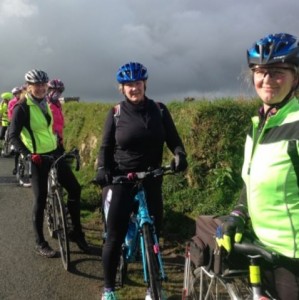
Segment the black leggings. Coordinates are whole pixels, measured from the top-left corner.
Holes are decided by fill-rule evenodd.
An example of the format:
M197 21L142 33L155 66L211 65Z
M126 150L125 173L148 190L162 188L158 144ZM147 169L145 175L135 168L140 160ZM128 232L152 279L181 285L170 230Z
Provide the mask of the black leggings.
M1 126L0 129L0 140L4 140L5 138L5 134L8 128L8 126Z
M264 287L268 290L275 299L280 300L299 300L299 259L295 259L283 258L279 263L275 265L264 262L262 263L263 281Z
M45 242L43 231L44 213L47 195L47 181L48 175L50 168L50 162L44 160L41 166L37 166L32 162L32 186L34 195L33 210L33 226L36 239L36 244L40 245ZM59 164L58 173L58 179L61 185L67 190L68 194L68 207L71 217L74 228L74 231L81 231L80 212L80 201L81 187L78 182L75 176L69 166L63 161Z
M128 227L130 215L134 207L134 191L131 185L111 185L104 188L102 196L103 202L103 209L106 216L106 225L107 235L103 249L102 256L104 275L105 288L115 288L115 280L117 269L118 259L122 243L124 240ZM162 181L160 178L145 182L144 184L147 197L147 201L150 214L154 216L157 233L159 236L163 214L162 189L161 190Z

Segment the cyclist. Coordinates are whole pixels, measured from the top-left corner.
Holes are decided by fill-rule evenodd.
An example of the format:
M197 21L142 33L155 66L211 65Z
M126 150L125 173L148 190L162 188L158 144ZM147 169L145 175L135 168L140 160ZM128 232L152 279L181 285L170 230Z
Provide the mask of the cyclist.
M0 108L1 124L0 139L2 142L5 138L5 134L7 130L9 125L8 112L8 104L9 102L13 97L12 93L8 92L5 92L1 94L1 96L2 100L0 104Z
M111 185L111 176L122 175L136 171L145 171L151 168L160 167L162 162L163 146L165 142L175 157L172 163L174 171L184 171L187 167L186 153L183 145L168 109L164 104L155 102L147 97L145 93L147 84L148 74L146 67L137 62L129 62L118 69L117 74L117 80L119 84L119 91L124 95L125 99L109 111L104 128L103 137L98 158L98 168L96 179L103 189L102 194L107 233L102 255L104 274L104 290L101 299L115 299L115 280L119 253L128 228L130 214L133 209L134 197L132 186L120 185ZM153 178L145 182L145 186L150 214L154 217L158 235L161 228L163 210L162 191L162 178Z
M46 97L49 106L52 113L53 119L53 124L52 129L57 138L58 144L62 152L64 152L63 139L64 117L61 104L59 100L61 95L65 89L64 83L59 79L53 79L48 82L48 93ZM79 244L81 249L88 251L88 246L83 240L80 244L80 239L79 238ZM76 233L70 230L69 235L70 240L76 241ZM78 186L79 184L75 176L73 176L71 180L76 181L75 185Z
M10 101L9 100L8 107L8 117L9 121L11 121L13 109L16 104L19 100L21 96L23 89L19 87L14 87L11 92L13 94L14 98ZM19 154L16 150L15 153L15 162L13 172L12 170L13 175L16 175L17 171L17 166L18 162Z
M254 43L247 53L248 65L251 71L254 88L262 103L258 116L252 117L252 127L246 139L244 160L242 175L245 185L238 204L231 213L229 219L222 224L223 235L218 241L226 250L231 251L231 242L240 242L250 219L254 233L260 242L264 244L271 250L280 254L282 258L273 265L264 262L262 266L264 287L275 299L295 300L299 299L299 201L298 195L299 189L299 107L298 99L294 95L298 86L299 50L299 39L292 35L285 33L270 34Z
M57 79L53 79L48 82L48 91L47 100L53 115L53 130L57 137L60 144L63 145L63 138L64 118L61 104L59 100L59 99L61 95L65 89L64 83L61 80Z
M51 111L46 100L48 77L47 73L41 70L34 69L29 71L25 74L25 79L27 83L27 92L15 107L13 113L10 131L10 138L17 150L26 156L30 155L32 163L32 186L34 195L33 216L33 226L36 239L36 245L35 250L37 254L46 257L54 257L56 253L49 245L45 239L43 232L44 211L47 195L47 179L50 166L50 162L42 157L43 154L57 156L61 156L61 148L58 146L56 137L52 130L53 119ZM69 166L62 160L58 170L58 178L61 184L68 192L68 209L70 213L74 229L73 239L75 239L79 247L84 251L89 250L83 234L80 219L80 198L81 188Z

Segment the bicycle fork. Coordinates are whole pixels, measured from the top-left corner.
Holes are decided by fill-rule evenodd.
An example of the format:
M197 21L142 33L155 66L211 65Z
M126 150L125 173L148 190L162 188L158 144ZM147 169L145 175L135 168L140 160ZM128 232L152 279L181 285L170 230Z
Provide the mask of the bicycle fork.
M154 242L153 249L154 252L156 256L159 268L160 276L161 276L161 280L166 281L167 279L166 273L165 273L162 259L159 245L157 237L151 226L151 234ZM142 261L144 273L144 282L149 282L149 280L148 275L146 270L148 269L147 263L145 246L144 239L142 231L141 230L140 239L140 245L142 257Z

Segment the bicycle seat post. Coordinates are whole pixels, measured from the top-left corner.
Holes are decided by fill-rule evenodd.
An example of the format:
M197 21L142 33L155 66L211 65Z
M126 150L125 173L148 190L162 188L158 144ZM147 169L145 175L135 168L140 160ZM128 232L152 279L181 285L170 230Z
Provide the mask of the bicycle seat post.
M262 292L261 281L260 266L258 261L261 256L262 255L248 255L249 259L250 259L249 272L249 278L250 284L252 288L253 296L253 300L257 300L261 299L262 296L263 298Z

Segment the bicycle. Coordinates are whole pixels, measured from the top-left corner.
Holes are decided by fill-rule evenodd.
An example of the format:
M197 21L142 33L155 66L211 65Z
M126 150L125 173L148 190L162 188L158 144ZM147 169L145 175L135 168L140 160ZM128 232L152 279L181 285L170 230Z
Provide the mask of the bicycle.
M216 274L206 266L194 267L191 261L190 252L187 244L185 255L185 263L183 289L182 296L182 300L203 300L219 299L244 300L268 300L275 299L266 291L262 291L261 282L261 277L259 260L262 259L272 263L278 259L278 254L272 252L268 250L260 244L245 241L241 243L235 243L231 255L238 254L236 253L246 256L249 260L249 266L247 270L241 269L227 269L223 272L219 274Z
M80 167L80 162L79 151L76 149L65 153L57 158L53 156L49 155L42 155L43 159L45 157L51 161L51 165L50 170L48 176L48 194L46 202L45 213L45 217L49 233L52 238L57 238L63 266L65 270L69 270L70 257L69 240L68 234L67 215L67 209L65 204L63 200L63 188L58 181L58 165L62 160L69 159L75 159L76 163L75 171L78 171Z
M137 257L140 253L142 264L144 282L148 284L152 299L166 299L162 289L162 281L167 281L167 276L164 270L163 263L153 217L149 215L143 183L144 180L149 177L158 177L174 173L169 166L145 172L141 172L131 173L125 176L119 176L113 177L112 184L134 184L137 189L135 196L135 200L138 204L138 208L137 212L132 212L130 219L131 225L135 228L133 231L129 229L122 246L119 262L118 273L118 279L121 287L123 285L127 275L127 269L129 263L137 260Z
M31 187L31 167L30 160L29 160L22 154L20 154L18 158L17 168L16 173L16 179L19 186L27 187Z
M1 156L4 157L8 157L13 154L14 149L13 145L10 143L9 138L9 125L6 131L3 143L3 146L1 150Z

